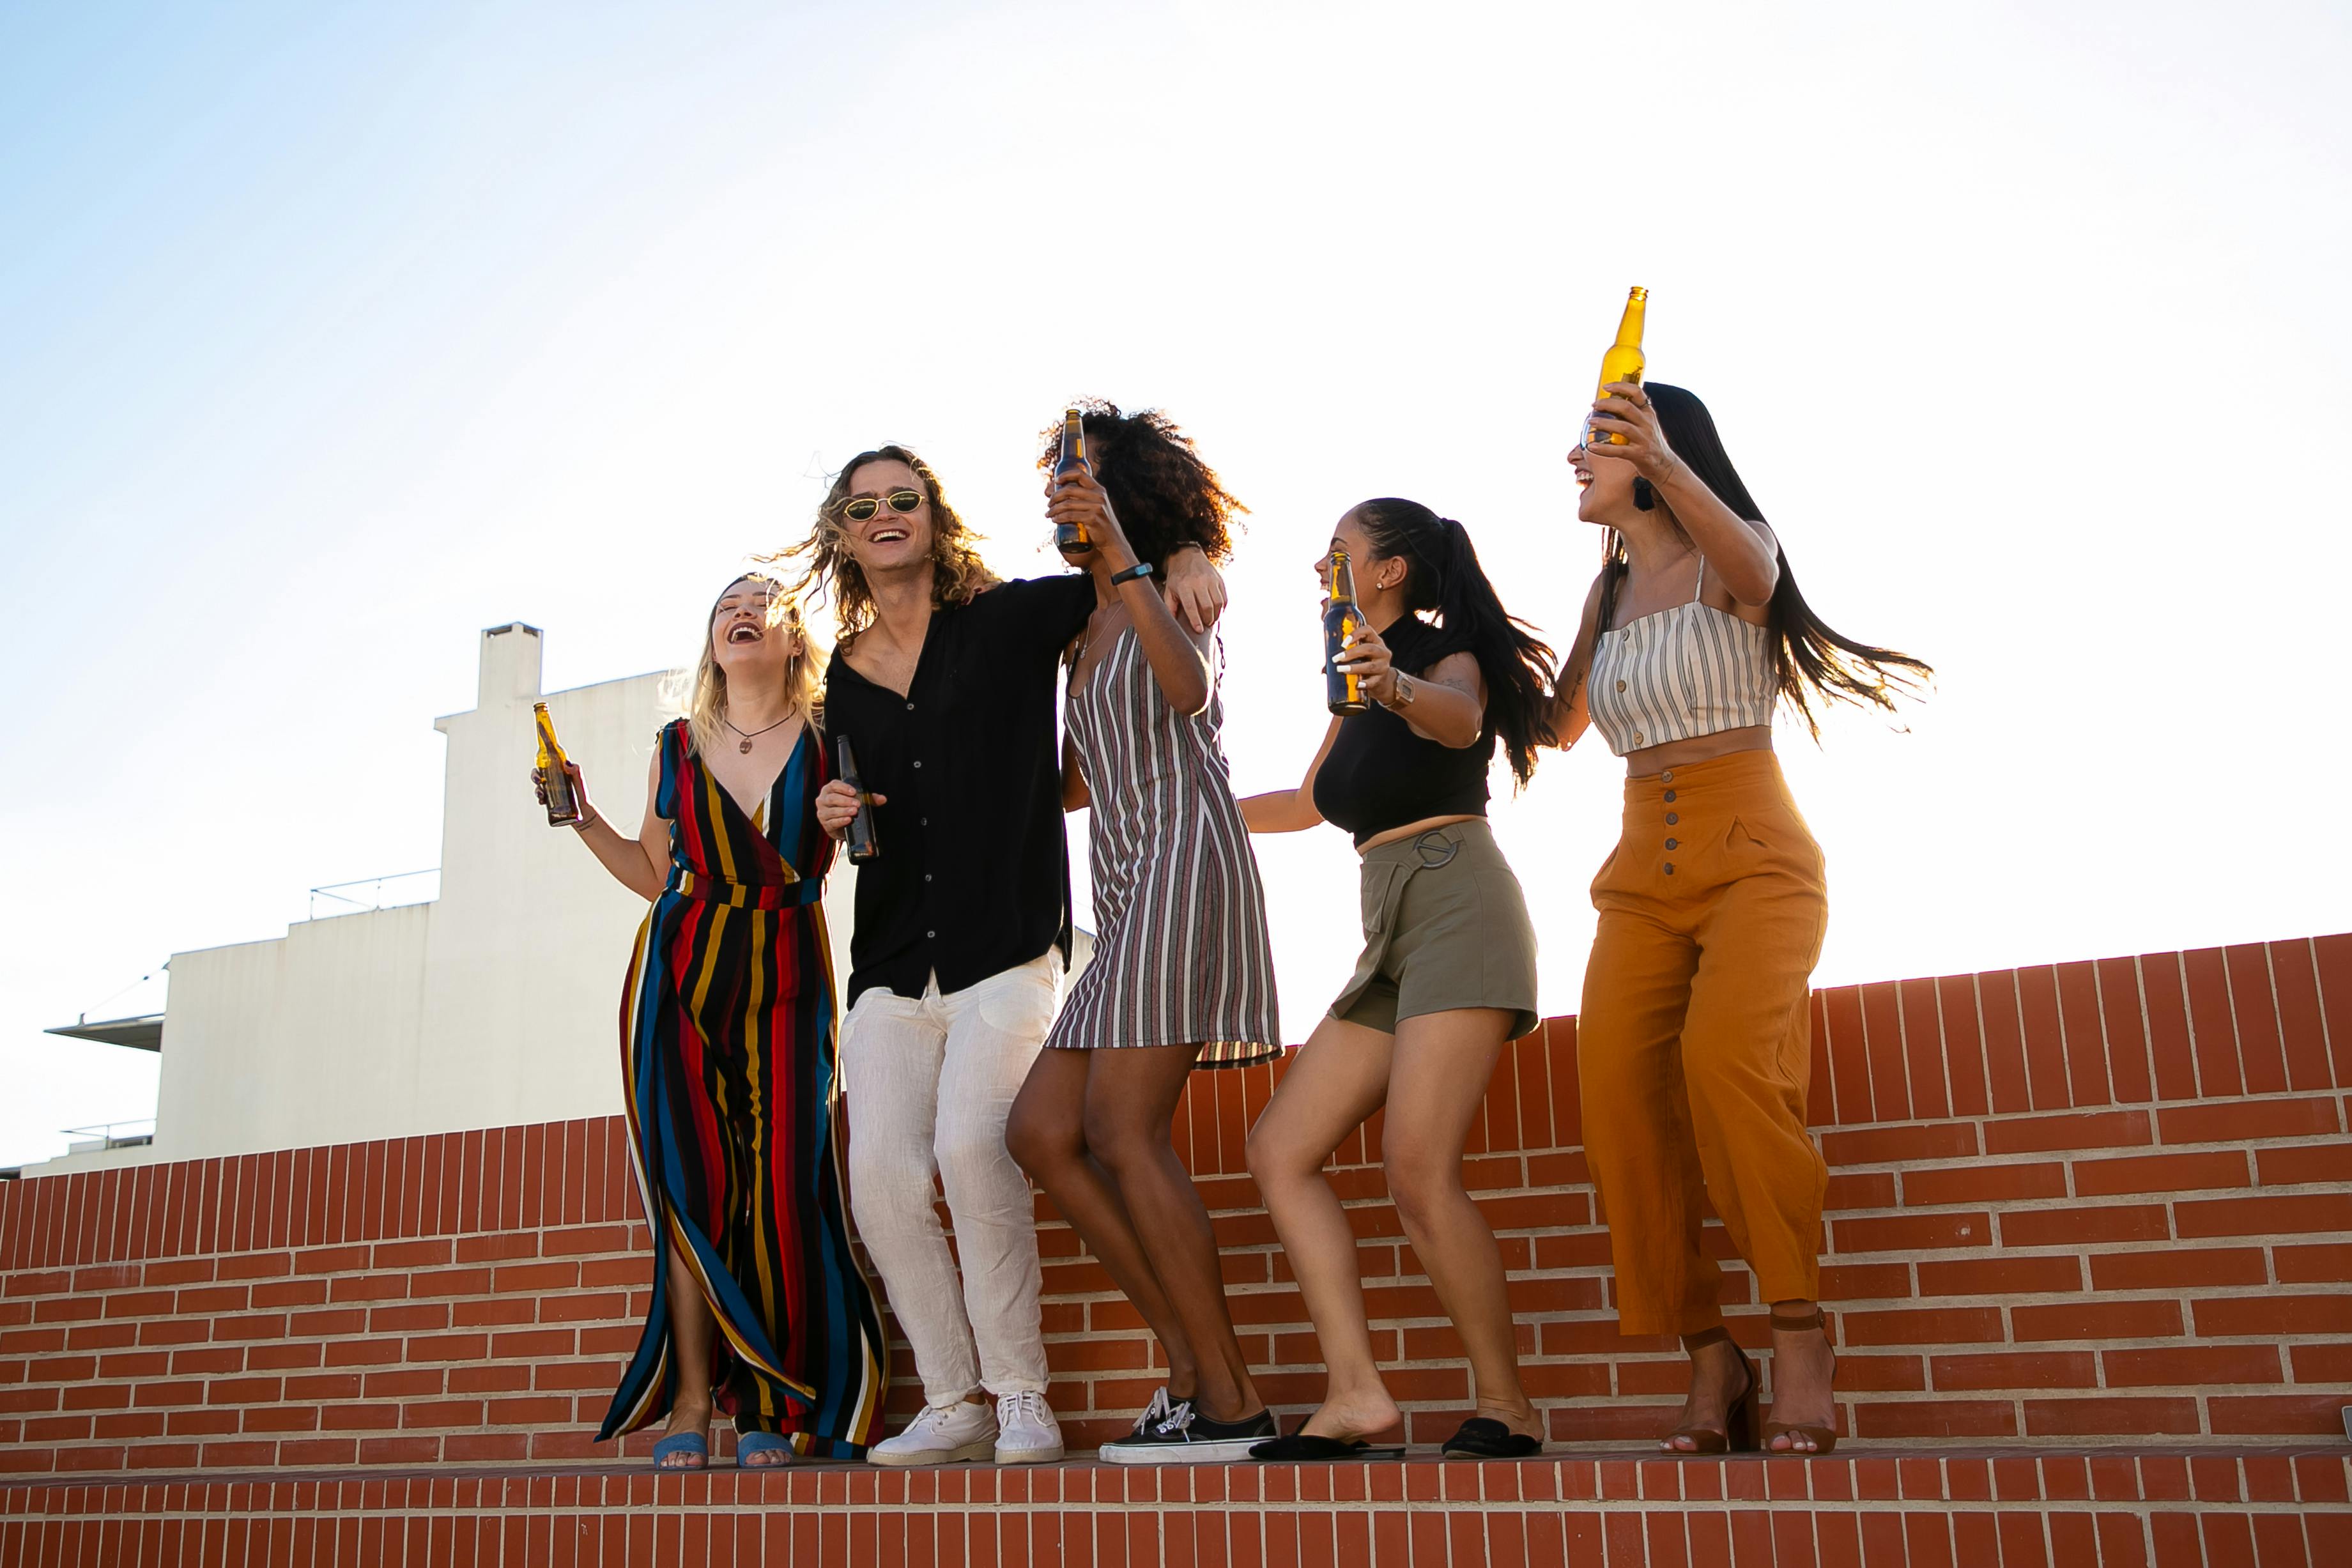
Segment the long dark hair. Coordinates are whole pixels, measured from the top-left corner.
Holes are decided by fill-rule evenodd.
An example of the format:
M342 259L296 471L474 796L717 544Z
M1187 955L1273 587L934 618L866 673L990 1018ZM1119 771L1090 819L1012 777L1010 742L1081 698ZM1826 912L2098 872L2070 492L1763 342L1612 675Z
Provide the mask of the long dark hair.
M1476 658L1487 688L1486 724L1504 742L1516 783L1524 786L1531 778L1539 747L1557 743L1549 716L1554 652L1533 634L1533 628L1507 612L1483 570L1465 527L1420 503L1398 498L1379 498L1360 503L1351 512L1368 538L1375 558L1401 557L1407 563L1404 598L1409 612L1434 611L1446 651L1467 650Z
M1213 564L1230 559L1234 518L1249 510L1229 492L1188 437L1160 410L1149 408L1128 413L1109 402L1088 398L1069 405L1080 408L1089 463L1115 508L1121 528L1139 557L1163 574L1168 558L1185 544L1199 545ZM1038 465L1048 472L1058 457L1062 423L1058 418L1043 435Z
M1783 547L1778 553L1778 583L1769 605L1767 625L1779 693L1795 707L1818 742L1820 727L1809 696L1894 710L1895 694L1912 694L1935 673L1929 664L1901 652L1855 641L1832 628L1811 610L1800 591ZM1759 523L1766 521L1730 460L1708 410L1696 394L1674 385L1652 383L1644 387L1669 447L1735 515ZM1597 628L1606 631L1629 566L1623 537L1612 528L1606 536ZM1647 511L1655 505L1654 489L1646 479L1635 480L1634 505Z

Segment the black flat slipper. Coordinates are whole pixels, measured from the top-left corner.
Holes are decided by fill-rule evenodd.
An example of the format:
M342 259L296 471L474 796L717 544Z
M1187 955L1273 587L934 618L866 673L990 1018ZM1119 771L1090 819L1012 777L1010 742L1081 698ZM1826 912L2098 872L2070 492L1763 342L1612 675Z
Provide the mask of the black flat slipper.
M1514 1432L1494 1418L1475 1416L1465 1422L1454 1436L1444 1444L1441 1452L1444 1456L1488 1458L1518 1458L1538 1456L1543 1448L1539 1438Z
M1402 1458L1405 1451L1402 1446L1375 1447L1362 1439L1339 1440L1298 1431L1256 1444L1249 1451L1251 1458L1276 1462L1328 1462L1340 1460Z

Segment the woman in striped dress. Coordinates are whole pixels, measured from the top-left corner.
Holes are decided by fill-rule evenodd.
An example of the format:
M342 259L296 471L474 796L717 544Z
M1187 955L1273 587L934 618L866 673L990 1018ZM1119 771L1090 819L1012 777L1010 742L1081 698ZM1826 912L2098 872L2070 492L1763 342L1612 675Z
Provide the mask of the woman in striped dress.
M1279 1054L1279 1025L1262 888L1221 750L1214 639L1178 625L1153 579L1172 551L1196 543L1213 563L1227 556L1233 500L1185 437L1162 415L1093 405L1084 424L1095 470L1051 491L1051 517L1084 523L1099 603L1072 660L1065 803L1093 805L1090 840L1097 945L1013 1108L1007 1142L1160 1338L1170 1378L1129 1435L1103 1447L1102 1458L1119 1464L1235 1459L1275 1430L1234 1335L1211 1222L1171 1142L1172 1113L1193 1068L1244 1066Z
M750 575L732 583L712 610L688 715L660 731L640 837L626 838L587 806L580 834L615 878L653 902L636 942L621 1007L625 1106L633 1159L654 1242L654 1294L643 1333L598 1435L608 1440L668 1417L655 1459L662 1468L702 1468L714 1406L733 1417L739 1462L750 1468L787 1462L793 1454L857 1459L879 1435L886 1351L872 1293L849 1252L835 1125L835 999L821 895L835 844L816 825L813 800L829 774L799 615L770 579Z

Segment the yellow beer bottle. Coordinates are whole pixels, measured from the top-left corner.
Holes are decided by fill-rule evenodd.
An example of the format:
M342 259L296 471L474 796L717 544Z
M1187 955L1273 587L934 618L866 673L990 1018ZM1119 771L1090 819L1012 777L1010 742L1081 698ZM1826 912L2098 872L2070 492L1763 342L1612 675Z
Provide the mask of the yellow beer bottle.
M1360 677L1340 668L1339 660L1362 624L1360 610L1357 605L1349 560L1346 551L1335 547L1330 552L1330 577L1328 599L1322 616L1326 648L1327 708L1335 716L1365 712L1370 704L1362 693Z
M1596 395L1596 402L1603 394L1599 390L1614 382L1641 383L1644 368L1643 339L1645 321L1647 289L1642 286L1631 288L1614 342L1604 353ZM1611 444L1625 444L1625 437L1611 432L1604 438ZM1584 444L1591 445L1591 433L1588 416Z
M557 739L546 703L534 703L534 715L538 743L537 766L542 773L549 825L557 826L574 826L583 821L583 812L567 768L567 758Z
M1057 488L1077 474L1092 475L1091 465L1087 457L1080 409L1066 409L1059 456L1053 476ZM1093 547L1083 523L1073 521L1056 523L1055 548L1066 553L1083 553Z

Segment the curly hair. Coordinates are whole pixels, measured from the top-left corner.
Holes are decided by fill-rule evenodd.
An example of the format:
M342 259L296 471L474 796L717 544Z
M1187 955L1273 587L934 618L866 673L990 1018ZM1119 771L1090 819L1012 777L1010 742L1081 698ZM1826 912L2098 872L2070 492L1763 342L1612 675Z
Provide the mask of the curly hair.
M895 442L857 454L838 471L818 509L811 534L800 542L753 559L770 563L806 557L791 595L812 606L829 598L834 605L840 647L846 647L873 622L876 607L862 568L849 549L845 506L856 471L877 461L900 461L916 474L930 510L934 609L968 604L978 593L1000 581L981 559L974 545L976 538L946 499L938 476L921 458Z
M1129 415L1108 401L1087 399L1070 404L1081 411L1088 457L1097 478L1108 494L1121 527L1139 557L1163 574L1167 558L1186 545L1198 545L1213 564L1231 558L1234 518L1249 510L1227 490L1186 435L1160 409L1143 409ZM1057 419L1043 435L1038 466L1049 473L1058 458L1061 422Z

